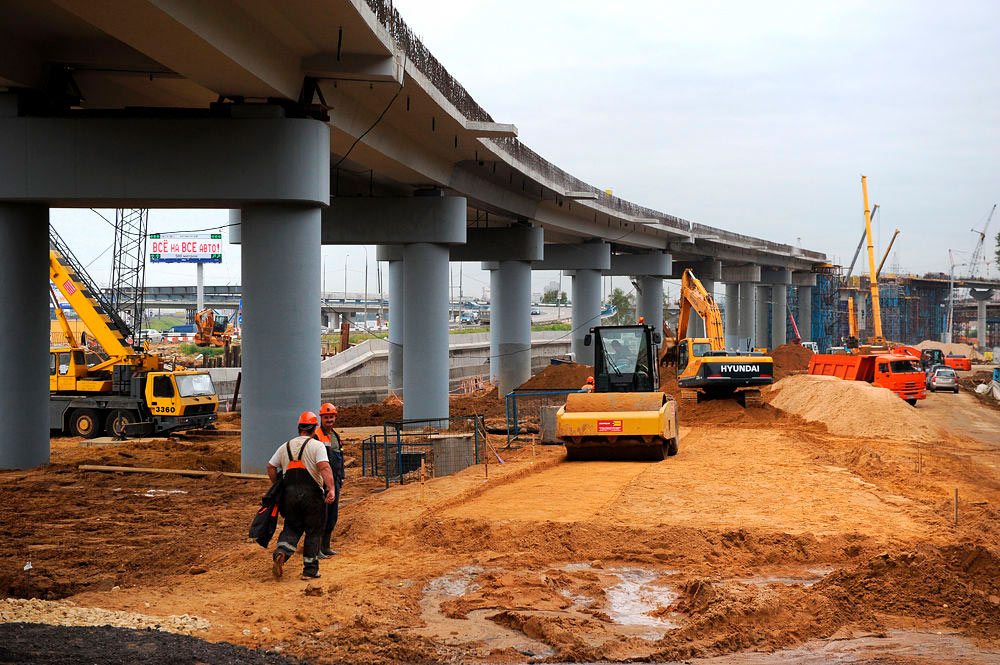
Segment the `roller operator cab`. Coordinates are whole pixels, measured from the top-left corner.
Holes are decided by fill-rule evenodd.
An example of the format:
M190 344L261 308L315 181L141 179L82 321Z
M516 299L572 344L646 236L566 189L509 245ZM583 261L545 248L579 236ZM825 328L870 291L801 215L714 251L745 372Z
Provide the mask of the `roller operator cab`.
M103 434L117 437L160 434L204 427L217 421L218 400L210 375L204 372L184 371L135 370L128 366L116 366L107 371L92 372L90 366L101 360L96 357L88 364L87 353L80 349L56 348L50 350L50 429L92 439Z
M619 460L632 459L656 461L677 453L678 422L676 402L658 389L656 344L661 340L650 326L641 324L632 326L605 326L592 328L584 340L585 345L594 350L594 391L569 394L565 405L558 410L556 419L557 436L566 444L568 460L601 459Z

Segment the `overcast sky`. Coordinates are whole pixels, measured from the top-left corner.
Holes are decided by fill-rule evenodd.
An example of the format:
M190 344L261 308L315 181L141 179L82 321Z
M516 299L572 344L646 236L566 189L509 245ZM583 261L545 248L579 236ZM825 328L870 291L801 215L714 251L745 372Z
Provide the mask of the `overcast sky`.
M492 0L396 0L395 7L443 64L497 121L517 124L521 141L569 172L626 199L697 222L825 252L839 263L849 262L864 223L859 175L867 174L871 200L881 206L875 227L877 252L883 250L894 228L901 229L890 262L909 272L948 271L947 248L966 261L977 238L969 229L981 225L1000 196L1000 5L997 1L917 2L627 2ZM349 290L363 289L364 250L326 247L327 290L343 290L345 254ZM226 211L152 211L150 231L226 224ZM208 282L239 283L238 248L230 245L223 267L208 267ZM193 283L193 268L149 266L148 283ZM81 258L89 262L108 244L90 224L79 241ZM466 263L466 292L476 293L489 277ZM58 229L69 231L67 221L90 211L52 211ZM986 250L992 256L1000 218L994 218ZM93 264L99 278L109 271L107 255ZM552 276L536 275L536 290ZM376 279L372 260L369 283Z

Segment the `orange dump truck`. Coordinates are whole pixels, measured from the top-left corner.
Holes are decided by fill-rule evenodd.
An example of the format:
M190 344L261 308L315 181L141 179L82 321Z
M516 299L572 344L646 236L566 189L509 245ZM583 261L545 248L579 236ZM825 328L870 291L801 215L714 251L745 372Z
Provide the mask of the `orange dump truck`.
M853 355L814 354L810 360L808 374L833 376L846 380L864 381L891 390L913 406L917 400L926 398L925 389L925 376L913 359L907 355L895 354L875 354Z

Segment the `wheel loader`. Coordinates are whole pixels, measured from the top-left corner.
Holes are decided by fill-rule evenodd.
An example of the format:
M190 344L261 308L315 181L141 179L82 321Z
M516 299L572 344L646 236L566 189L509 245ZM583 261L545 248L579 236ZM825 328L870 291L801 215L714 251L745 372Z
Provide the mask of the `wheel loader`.
M661 338L649 325L641 324L626 326L600 326L592 328L583 343L594 349L594 391L569 394L565 405L558 410L556 418L556 434L566 447L568 460L642 460L659 461L678 452L678 429L677 406L673 398L658 389L659 381L656 363L656 347Z

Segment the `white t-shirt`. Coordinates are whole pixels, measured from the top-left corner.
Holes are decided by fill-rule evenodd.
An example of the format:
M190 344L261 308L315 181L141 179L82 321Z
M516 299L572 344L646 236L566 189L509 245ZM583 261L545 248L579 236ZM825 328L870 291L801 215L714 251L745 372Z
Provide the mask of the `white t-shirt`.
M329 462L325 445L317 440L310 437L300 436L289 441L293 458L288 458L288 447L283 443L276 451L270 460L269 464L285 472L291 459L298 459L301 446L306 446L301 455L301 460L312 477L323 490L324 485L321 473L318 468L318 462Z

